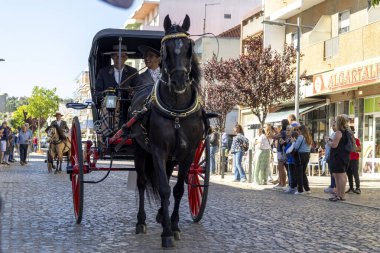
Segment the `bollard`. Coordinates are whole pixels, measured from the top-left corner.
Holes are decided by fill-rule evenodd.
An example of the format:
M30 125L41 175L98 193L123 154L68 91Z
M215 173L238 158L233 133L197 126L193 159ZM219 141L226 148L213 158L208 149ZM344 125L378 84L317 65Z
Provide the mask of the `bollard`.
M251 183L252 183L252 149L249 149L248 152L248 182Z

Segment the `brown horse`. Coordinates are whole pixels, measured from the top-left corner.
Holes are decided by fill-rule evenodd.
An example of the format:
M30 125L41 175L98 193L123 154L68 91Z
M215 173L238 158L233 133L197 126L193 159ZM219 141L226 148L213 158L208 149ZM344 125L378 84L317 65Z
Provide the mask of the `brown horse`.
M67 154L67 158L70 157L70 153L71 143L70 139L64 135L61 129L56 125L50 125L46 130L47 135L49 140L49 147L47 155L48 171L49 173L52 172L52 169L55 169L55 173L61 173L62 169L61 168L64 154L66 153ZM57 162L57 167L54 166L54 160L58 161Z

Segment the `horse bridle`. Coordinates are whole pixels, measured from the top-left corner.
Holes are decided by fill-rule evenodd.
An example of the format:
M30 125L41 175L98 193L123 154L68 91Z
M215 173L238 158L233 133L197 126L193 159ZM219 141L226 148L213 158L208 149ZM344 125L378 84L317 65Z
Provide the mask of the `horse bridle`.
M166 44L165 46L166 41L176 39L175 43L176 45L174 50L175 54L179 55L180 53L181 48L183 44L180 38L185 38L191 41L192 46L194 42L190 39L188 34L179 32L180 33L169 34L163 37L161 41L161 57L163 73L167 75L169 80L165 81L161 79L160 80L166 85L170 85L171 79L170 75L171 76L174 72L179 71L184 71L187 76L187 81L185 86L187 87L191 82L190 78L191 68L191 63L189 69L184 66L176 66L172 69L169 71L167 67L166 60L167 55L166 48Z

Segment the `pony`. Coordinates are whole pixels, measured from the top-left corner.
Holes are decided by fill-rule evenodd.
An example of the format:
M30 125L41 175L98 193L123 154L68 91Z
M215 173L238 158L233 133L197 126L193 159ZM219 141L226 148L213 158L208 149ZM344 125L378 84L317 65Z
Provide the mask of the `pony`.
M132 133L136 145L134 161L137 174L137 184L139 195L139 207L137 217L136 234L146 233L146 215L144 207L145 192L147 189L147 196L160 201L161 205L155 220L162 225L163 230L161 234L162 248L174 247L174 240L180 240L179 217L179 210L181 199L184 193L184 185L198 145L205 136L208 129L207 119L199 101L200 83L201 74L198 62L194 53L194 43L187 32L190 26L190 19L187 14L182 25L172 24L168 14L164 20L165 35L161 42L161 78L153 87L143 89L136 93L132 100L130 112L135 113L145 107L149 109L139 124L132 125ZM169 200L171 193L169 182L173 170L178 164L178 174L177 181L173 189L174 203L173 212L169 218Z
M49 147L47 155L47 158L48 172L51 173L53 168L55 170L55 174L57 173L61 173L62 169L61 168L64 154L67 153L67 157L70 157L71 142L69 138L65 136L63 132L59 126L55 124L53 124L46 129L46 131L49 141ZM55 159L57 162L57 166L56 168L53 163Z

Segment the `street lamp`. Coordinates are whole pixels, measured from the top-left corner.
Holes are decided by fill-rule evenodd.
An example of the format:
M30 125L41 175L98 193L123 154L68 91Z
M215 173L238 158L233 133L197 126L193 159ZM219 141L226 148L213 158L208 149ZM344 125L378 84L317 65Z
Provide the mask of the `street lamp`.
M204 16L204 20L203 33L205 33L206 27L206 8L207 6L220 5L220 3L205 3L205 9Z
M296 48L297 52L296 57L296 76L295 105L295 116L298 121L300 120L299 117L299 96L300 66L300 44L301 28L308 28L312 29L315 27L311 26L301 26L299 17L297 17L297 24L290 23L284 22L278 22L266 20L262 21L263 24L277 25L282 26L287 26L296 27L297 29L297 44Z

